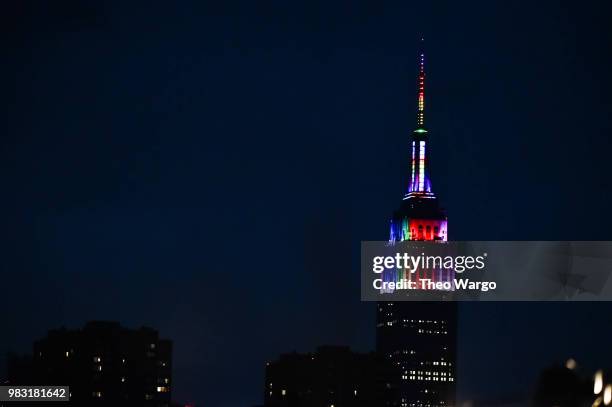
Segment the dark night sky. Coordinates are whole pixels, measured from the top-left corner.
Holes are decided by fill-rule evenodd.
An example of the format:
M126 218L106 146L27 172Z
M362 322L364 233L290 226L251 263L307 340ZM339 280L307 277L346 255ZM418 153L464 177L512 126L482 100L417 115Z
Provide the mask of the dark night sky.
M175 395L178 400L219 407L247 406L262 401L264 362L290 350L308 351L320 344L348 344L361 351L374 348L373 304L360 303L356 262L359 240L386 240L388 218L400 201L408 174L408 146L415 110L415 60L420 33L426 36L428 59L427 121L432 135L433 186L448 211L452 240L612 240L610 158L612 143L612 35L609 2L398 2L296 2L272 1L211 4L200 2L68 2L5 3L0 14L3 121L0 154L2 274L0 356L9 351L25 352L48 329L63 325L75 328L92 319L118 320L130 328L148 324L175 341ZM540 368L571 356L591 368L612 362L612 304L464 304L461 313L459 389L462 400L527 394Z

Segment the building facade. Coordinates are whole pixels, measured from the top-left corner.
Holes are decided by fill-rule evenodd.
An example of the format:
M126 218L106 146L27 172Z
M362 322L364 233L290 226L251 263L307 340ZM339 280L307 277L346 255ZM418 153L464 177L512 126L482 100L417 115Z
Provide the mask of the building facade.
M455 403L457 320L457 305L453 302L443 302L433 293L423 301L381 302L377 304L377 352L399 369L399 381L398 404L402 407L452 407ZM399 208L391 218L390 242L411 241L434 241L445 242L448 238L448 228L447 217L432 189L429 164L429 133L425 125L425 54L420 52L418 64L416 128L413 133L411 147L410 177L407 190ZM421 275L426 271L420 271L410 279L426 278L436 280L436 274Z
M12 384L35 385L61 385L70 387L71 406L137 406L170 407L172 379L171 375L172 359L172 343L168 340L160 339L157 331L145 327L134 330L124 328L115 322L89 322L82 329L76 330L59 329L49 331L46 337L34 343L32 358L28 361L17 361L9 366L9 380Z

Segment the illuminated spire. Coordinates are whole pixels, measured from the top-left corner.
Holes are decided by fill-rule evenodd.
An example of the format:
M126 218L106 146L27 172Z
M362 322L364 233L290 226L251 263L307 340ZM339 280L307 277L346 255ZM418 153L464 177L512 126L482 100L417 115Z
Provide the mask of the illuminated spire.
M417 130L424 130L424 110L425 88L425 66L424 43L424 38L421 38L421 49L419 54L418 65L417 95Z
M404 199L416 196L423 198L435 198L431 188L431 184L427 159L428 158L427 131L424 124L424 109L425 87L425 57L423 49L424 40L421 37L421 48L418 59L417 94L417 126L414 132L412 144L411 176L407 193Z

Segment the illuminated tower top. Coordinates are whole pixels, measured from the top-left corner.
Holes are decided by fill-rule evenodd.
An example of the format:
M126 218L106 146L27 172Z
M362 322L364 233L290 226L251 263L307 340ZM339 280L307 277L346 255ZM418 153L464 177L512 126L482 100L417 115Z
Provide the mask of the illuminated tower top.
M447 241L447 218L445 212L439 205L438 200L432 189L429 170L429 134L425 127L424 121L425 93L425 54L422 47L418 57L417 72L417 104L416 127L412 134L411 151L411 171L407 190L404 196L400 207L394 214L391 225L390 241L417 240L426 240Z
M427 157L427 131L424 124L425 90L425 54L422 46L418 60L417 93L417 105L416 128L413 133L411 169L411 176L407 192L404 199L408 199L413 197L428 198L435 198L431 188L431 183L429 175L429 169Z
M417 88L418 101L417 116L417 130L421 130L426 133L426 131L424 128L424 108L425 86L425 59L423 47L422 46L419 58L419 66ZM424 39L421 39L422 44Z

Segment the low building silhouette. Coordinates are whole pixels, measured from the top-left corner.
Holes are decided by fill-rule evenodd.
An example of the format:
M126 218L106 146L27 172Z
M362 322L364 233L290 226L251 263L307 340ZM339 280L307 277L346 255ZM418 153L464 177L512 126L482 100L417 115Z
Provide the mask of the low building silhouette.
M591 406L595 399L592 391L593 387L593 382L588 378L583 377L574 369L561 365L557 365L544 369L541 373L535 387L531 404L532 407L576 407Z
M264 405L268 407L350 407L393 406L397 390L397 383L393 382L397 375L394 368L387 364L374 353L355 353L347 347L328 346L317 348L316 352L303 354L297 353L282 354L277 361L267 363L264 401Z
M134 406L169 407L171 403L172 373L172 343L168 340L160 339L157 330L145 327L133 330L122 327L118 322L88 322L82 329L70 330L63 328L49 331L47 336L34 343L32 358L11 356L8 362L8 379L10 384L27 385L45 385L70 386L71 406Z

